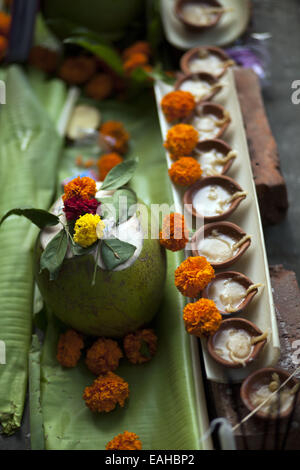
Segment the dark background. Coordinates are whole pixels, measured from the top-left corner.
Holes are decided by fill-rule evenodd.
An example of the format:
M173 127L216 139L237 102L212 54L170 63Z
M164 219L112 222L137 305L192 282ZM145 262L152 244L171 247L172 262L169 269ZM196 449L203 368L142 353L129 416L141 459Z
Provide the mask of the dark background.
M272 37L268 42L271 59L270 70L270 85L263 91L266 110L274 136L277 141L281 164L281 168L287 184L290 206L288 214L284 222L278 225L265 228L265 238L269 264L283 264L286 268L294 270L300 280L300 263L299 259L300 245L300 126L300 105L292 104L291 97L293 91L291 85L294 80L300 80L300 0L253 0L253 13L251 31L257 33L270 33ZM30 448L28 404L25 409L23 426L21 430L10 438L0 437L0 450L18 450Z

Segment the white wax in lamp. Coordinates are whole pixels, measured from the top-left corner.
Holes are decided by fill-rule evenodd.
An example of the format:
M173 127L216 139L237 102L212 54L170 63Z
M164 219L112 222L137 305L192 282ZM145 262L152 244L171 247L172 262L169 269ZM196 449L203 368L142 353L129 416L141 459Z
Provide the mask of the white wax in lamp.
M195 192L192 203L196 211L200 214L207 217L212 216L217 216L222 214L227 211L230 207L231 203L230 199L231 195L229 192L222 187L218 185L207 185Z
M211 114L212 115L196 116L192 119L191 125L196 128L199 133L199 141L215 138L218 134L220 130L220 126L218 124L220 121L215 115Z
M197 247L200 256L205 256L209 262L219 263L224 262L235 255L239 248L235 248L236 240L229 236L214 229L211 234L201 240Z
M189 68L191 73L204 72L210 73L214 75L218 75L221 74L224 68L224 62L216 55L208 53L202 56L192 58L189 64Z
M218 175L222 174L224 166L227 162L225 158L223 153L219 152L215 149L206 152L202 152L196 149L196 153L198 157L198 161L201 166L203 173L203 177L208 176Z
M231 328L227 328L216 333L214 339L214 344L215 352L223 359L234 364L240 364L245 366L247 361L253 352L254 346L251 341L251 336L246 330L240 329Z
M231 277L226 279L220 279L215 281L211 283L209 290L209 298L213 300L219 310L226 311L238 310L239 307L245 299L247 294L247 290L240 282L234 281Z
M196 101L199 101L204 98L210 94L212 90L212 86L207 82L203 80L195 79L196 80L191 79L190 80L186 80L180 85L180 89L183 91L187 91L191 93L194 97Z
M184 5L182 9L182 14L185 20L197 26L205 26L210 24L214 21L216 17L216 13L211 13L210 10L212 7L208 4L204 4L204 3L200 5L195 2L191 2Z

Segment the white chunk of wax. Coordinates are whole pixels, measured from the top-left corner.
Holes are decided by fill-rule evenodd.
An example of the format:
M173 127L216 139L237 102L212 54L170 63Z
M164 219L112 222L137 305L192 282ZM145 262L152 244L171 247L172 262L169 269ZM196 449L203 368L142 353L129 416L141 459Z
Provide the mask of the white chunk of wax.
M208 9L212 6L208 4L202 4L200 5L195 2L191 2L184 5L182 9L182 14L185 20L195 25L199 26L203 25L204 26L208 25L215 20L216 14L214 13L210 13Z
M230 207L230 193L220 186L216 185L207 185L195 192L192 203L196 211L204 216L215 216L220 215L227 211Z
M231 277L226 279L219 279L212 283L209 289L209 298L214 301L218 309L226 311L226 308L231 308L235 309L239 307L245 299L247 291L245 287L241 283L234 281Z

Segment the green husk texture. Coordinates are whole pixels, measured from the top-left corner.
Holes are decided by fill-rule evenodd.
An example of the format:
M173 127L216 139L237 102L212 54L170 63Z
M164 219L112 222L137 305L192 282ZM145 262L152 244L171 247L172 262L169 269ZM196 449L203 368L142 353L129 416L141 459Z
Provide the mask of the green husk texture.
M48 116L47 112L38 101L22 71L18 66L8 67L6 79L7 90L6 105L1 107L0 120L0 183L1 187L0 210L0 218L10 209L26 205L47 210L53 197L58 156L61 146L61 140L55 130L54 124ZM33 281L33 251L38 229L23 217L11 217L4 222L0 230L0 338L6 345L6 366L0 366L0 422L4 433L11 434L20 426L23 410L28 374L28 355L31 341Z
M174 271L182 260L182 254L168 253L168 271L163 303L152 325L155 329L158 336L158 353L149 363L139 366L132 365L123 358L116 373L128 381L130 389L130 398L125 406L107 414L92 414L83 401L82 396L85 387L92 384L95 378L88 370L82 358L78 366L70 370L63 369L56 360L56 350L58 338L62 330L61 325L54 317L50 317L42 355L42 363L41 400L44 420L46 448L62 450L79 449L105 449L105 444L116 435L126 430L137 433L141 438L144 450L167 449L200 449L200 432L197 421L189 338L184 329L182 318L184 300L174 285ZM122 121L131 134L131 150L128 157L139 155L140 164L130 186L145 203L172 203L167 170L154 101L151 96L144 96L132 105L118 102L106 102L100 105L104 120L115 119ZM65 152L60 169L60 181L69 176L78 173L74 165L74 156L82 153L73 149Z

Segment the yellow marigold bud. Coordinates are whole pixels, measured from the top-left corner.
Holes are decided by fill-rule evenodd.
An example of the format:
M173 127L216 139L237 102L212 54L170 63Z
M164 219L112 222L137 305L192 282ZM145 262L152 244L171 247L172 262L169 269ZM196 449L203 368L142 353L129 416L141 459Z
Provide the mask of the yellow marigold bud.
M99 215L85 214L77 219L74 230L75 231L74 238L75 243L85 248L90 246L96 242L103 234L103 230L105 226L104 222L101 219Z

